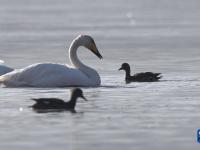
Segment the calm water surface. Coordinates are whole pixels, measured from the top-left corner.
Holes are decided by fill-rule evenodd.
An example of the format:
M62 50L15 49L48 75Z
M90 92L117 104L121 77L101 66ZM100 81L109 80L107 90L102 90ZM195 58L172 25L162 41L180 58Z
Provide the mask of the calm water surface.
M80 100L76 106L77 113L64 112L36 113L27 107L34 103L29 98L48 97L56 97L68 100L69 96L69 89L65 88L1 88L0 93L0 149L4 150L41 149L56 150L54 149L89 150L103 150L107 149L118 150L124 149L129 150L159 149L194 150L200 146L196 141L196 132L200 125L200 26L200 2L196 0L170 0L166 1L146 0L129 0L125 1L119 0L96 1L92 0L43 0L22 0L14 1L0 0L0 59L4 60L8 66L15 68L21 68L34 63L43 62L69 63L67 50L72 39L79 34L88 34L94 37L97 45L104 58L100 60L86 50L80 47L79 57L85 63L97 69L102 79L102 86L97 88L83 88L85 95L89 101L85 102ZM124 81L124 73L117 70L124 61L131 64L132 72L149 71L162 72L164 77L161 82L151 83L134 83L126 85Z

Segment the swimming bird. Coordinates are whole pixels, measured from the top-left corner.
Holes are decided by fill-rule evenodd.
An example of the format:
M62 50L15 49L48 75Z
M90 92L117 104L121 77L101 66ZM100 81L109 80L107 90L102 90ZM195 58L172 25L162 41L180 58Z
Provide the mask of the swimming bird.
M131 73L130 66L128 63L124 63L120 66L122 67L118 69L120 70L124 70L126 72L125 79L126 83L135 82L154 82L159 80L162 76L159 76L162 74L160 73L147 72L137 73L132 76L129 74Z
M74 39L71 44L69 50L69 58L72 66L64 65L66 64L44 63L40 63L31 65L22 69L13 71L4 75L0 77L0 83L2 83L6 86L13 87L27 87L25 86L32 87L58 87L79 86L83 86L92 87L99 86L101 82L100 76L99 75L97 71L85 65L78 59L77 55L77 51L80 46L82 46L88 49L95 54L98 58L102 59L102 57L98 50L94 41L92 37L87 35L80 35Z
M1 64L5 62L1 60L0 61L0 75L1 75L5 74L14 70L14 69L11 68Z
M31 107L35 110L74 110L76 105L77 99L80 97L84 99L86 102L87 100L84 96L82 90L79 88L74 88L76 89L72 89L72 92L70 100L67 102L63 101L62 99L54 98L47 98L31 99L34 100L36 103L33 105L29 107Z

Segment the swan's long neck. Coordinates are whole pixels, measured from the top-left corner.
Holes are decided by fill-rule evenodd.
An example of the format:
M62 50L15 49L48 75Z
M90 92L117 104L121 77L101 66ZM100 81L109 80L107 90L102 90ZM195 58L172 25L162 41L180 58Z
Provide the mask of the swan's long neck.
M89 79L94 81L98 83L96 84L100 84L100 78L97 72L93 69L85 65L78 59L77 54L78 47L82 45L81 41L80 41L77 39L75 39L71 44L69 50L69 57L70 61L73 66L74 67L80 70L87 76L88 76Z
M85 65L78 59L77 54L78 47L81 45L79 44L77 39L76 39L74 40L73 41L70 46L69 51L69 58L72 65L76 68L77 68L81 69L86 67L89 68Z

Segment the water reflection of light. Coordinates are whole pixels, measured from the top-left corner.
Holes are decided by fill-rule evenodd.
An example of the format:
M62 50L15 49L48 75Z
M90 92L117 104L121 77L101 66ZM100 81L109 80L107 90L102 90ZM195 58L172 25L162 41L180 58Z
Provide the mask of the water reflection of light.
M21 108L20 106L19 111L22 112L23 110L22 106Z
M133 19L131 19L130 22L131 25L135 25L136 23L137 22Z
M129 20L130 25L135 25L136 23L135 19L133 19L133 13L132 12L128 12L127 11L126 16Z
M2 60L0 60L0 64L3 63L5 62Z
M133 16L132 12L129 12L126 14L127 18L132 18Z

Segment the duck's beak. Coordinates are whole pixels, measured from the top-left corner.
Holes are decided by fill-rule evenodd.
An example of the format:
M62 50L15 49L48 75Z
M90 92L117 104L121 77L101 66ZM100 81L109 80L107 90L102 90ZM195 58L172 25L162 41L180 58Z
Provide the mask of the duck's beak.
M88 47L98 58L102 59L103 58L99 52L97 48L95 43L91 43L93 44L89 44L91 45Z
M81 97L82 98L86 101L88 101L82 94Z
M117 70L122 70L123 68L122 67Z

